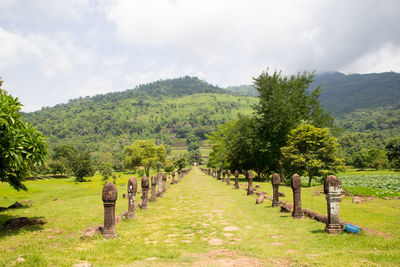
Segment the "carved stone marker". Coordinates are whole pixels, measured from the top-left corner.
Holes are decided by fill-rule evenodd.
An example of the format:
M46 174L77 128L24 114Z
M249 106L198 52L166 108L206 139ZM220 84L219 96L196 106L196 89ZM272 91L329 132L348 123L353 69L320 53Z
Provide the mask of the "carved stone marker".
M338 178L332 175L327 177L324 183L324 192L326 195L328 216L327 217L327 222L326 226L325 231L331 234L336 234L341 232L342 230L339 219L339 203L341 199L341 195L342 189L341 184Z
M171 184L175 184L176 183L175 178L175 171L172 171L171 176L172 174L172 180Z
M231 170L228 170L227 173L227 185L230 185L230 182Z
M222 177L222 182L225 182L226 171L224 170L222 170L222 175L223 179Z
M180 170L178 170L178 182L180 182L182 177L182 171Z
M137 180L132 175L128 181L128 189L127 187L128 195L128 206L127 219L134 219L135 217L135 211L134 213L135 208L134 206L135 198L137 191Z
M141 209L148 209L149 207L148 202L148 198L149 182L149 178L147 176L143 176L141 181L142 193L142 201L141 205L139 205Z
M278 174L276 173L274 173L272 177L273 194L273 198L272 207L276 207L280 206L279 197L279 190L280 178Z
M239 189L239 181L238 183L239 174L238 170L235 170L234 174L235 176L235 189Z
M299 219L303 218L303 212L301 206L301 178L298 174L294 174L291 178L291 186L293 193L293 209L292 216L297 219Z
M162 183L162 177L161 173L158 173L157 176L157 196L161 198L162 196L163 198Z
M217 180L221 180L221 171L219 168L217 171Z
M167 175L168 174L164 173L162 175L162 189L163 193L165 193L167 189Z
M106 238L115 238L117 235L115 228L115 203L117 199L117 190L114 184L110 182L107 182L104 186L102 192L102 197L104 208L104 224L103 237Z
M252 184L254 176L252 171L248 171L247 174L248 182L248 186L247 195L253 195L254 193L253 186Z
M151 195L149 200L152 201L156 201L157 199L157 194L156 190L157 184L157 180L156 176L152 175L151 178Z

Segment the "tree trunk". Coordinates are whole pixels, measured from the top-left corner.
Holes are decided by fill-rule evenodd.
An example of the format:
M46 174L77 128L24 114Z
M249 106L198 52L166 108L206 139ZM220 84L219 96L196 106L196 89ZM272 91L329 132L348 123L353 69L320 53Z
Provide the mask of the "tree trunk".
M145 167L145 172L147 177L149 177L149 175L150 167Z
M309 176L308 188L309 187L311 187L311 184L312 176Z

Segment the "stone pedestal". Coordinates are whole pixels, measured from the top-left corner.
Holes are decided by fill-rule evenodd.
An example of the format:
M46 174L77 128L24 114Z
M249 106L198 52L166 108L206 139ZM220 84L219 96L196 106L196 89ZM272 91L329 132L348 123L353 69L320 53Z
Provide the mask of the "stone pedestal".
M230 182L231 170L228 170L227 173L227 185L228 185L232 184Z
M219 168L217 171L217 180L221 180L221 171Z
M182 178L182 171L180 170L178 170L178 182L180 182Z
M130 220L135 218L135 208L134 206L135 198L137 191L137 180L132 175L128 181L128 189L127 187L128 194L128 206L127 219L129 219Z
M114 184L110 182L107 182L104 186L102 192L102 197L104 208L104 222L103 237L106 238L115 238L117 235L115 228L115 203L117 199L117 190Z
M140 206L141 209L147 209L149 208L148 201L149 182L149 178L147 176L143 176L141 181L142 193L142 202Z
M158 173L157 176L157 196L161 198L162 196L163 198L162 183L162 177L161 173Z
M171 184L175 184L176 183L175 178L175 171L172 171L171 176L172 174L172 180Z
M238 189L239 189L239 180L238 182L239 175L239 171L237 170L236 169L234 173L235 179L235 187L233 188Z
M326 195L328 216L327 217L327 222L326 226L325 231L331 234L336 234L342 232L342 228L340 224L339 215L339 202L341 201L341 197L342 189L341 184L338 178L332 175L327 177L324 183L324 192Z
M301 178L298 174L294 174L291 178L291 186L293 193L293 209L292 216L297 219L299 219L303 218L303 212L301 206Z
M165 193L167 189L167 175L168 174L164 173L162 175L162 192Z
M225 182L226 171L224 170L222 170L222 182Z
M247 174L248 182L248 186L247 195L253 195L254 193L254 192L252 184L254 176L252 171L248 171Z
M278 174L276 173L274 173L272 177L273 194L273 198L272 207L276 207L280 206L279 197L279 192L280 178Z
M156 176L153 175L151 178L151 192L150 201L156 201L157 199L157 194L156 190L157 184L157 180Z

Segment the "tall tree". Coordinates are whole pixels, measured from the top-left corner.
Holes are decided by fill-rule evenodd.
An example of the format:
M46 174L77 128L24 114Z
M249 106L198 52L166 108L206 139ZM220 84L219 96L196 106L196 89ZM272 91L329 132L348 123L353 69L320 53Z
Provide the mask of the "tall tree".
M309 124L305 124L291 131L288 137L287 146L281 148L282 156L282 164L289 174L290 175L297 173L301 175L307 175L309 178L308 186L311 186L312 179L317 176L326 176L330 174L333 174L343 169L344 165L343 160L338 157L338 146L337 139L329 134L329 129L323 129L315 127Z
M330 127L333 123L333 119L321 107L319 97L321 91L319 86L309 94L307 90L315 77L315 73L306 72L288 77L276 71L271 75L266 71L254 79L254 87L259 93L259 103L254 107L255 109L259 138L264 141L268 147L264 147L263 152L269 154L274 160L270 167L274 168L278 163L281 157L281 147L286 146L289 132L294 129L302 123L309 123L318 127Z
M75 181L81 182L85 181L83 177L93 176L95 172L95 168L91 155L88 151L80 151L72 157L71 162L71 168L75 177Z
M19 113L22 105L18 100L10 95L5 91L1 89L2 81L0 78L0 181L8 183L16 190L28 190L22 182L29 173L29 170L36 166L41 165L46 157L47 153L47 145L42 134L30 124L21 120L22 115Z
M150 170L151 167L155 167L160 164L161 166L165 164L166 156L166 150L164 145L156 145L155 140L135 140L130 146L126 146L124 151L125 155L125 162L126 162L125 166L128 168L135 169L139 167L144 167L146 175L149 176Z

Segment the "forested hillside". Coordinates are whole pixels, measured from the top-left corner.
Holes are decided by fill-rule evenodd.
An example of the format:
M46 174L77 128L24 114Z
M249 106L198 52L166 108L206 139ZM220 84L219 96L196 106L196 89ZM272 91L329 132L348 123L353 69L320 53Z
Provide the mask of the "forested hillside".
M30 113L24 114L25 119L35 125L49 140L50 146L53 147L58 144L72 144L91 151L118 153L122 151L124 146L129 144L136 139L152 138L158 139L165 144L171 144L175 138L186 138L188 134L194 134L203 139L205 134L209 134L216 129L218 125L232 118L236 118L238 113L250 113L250 106L256 102L256 98L234 96L221 89L196 78L185 77L183 78L160 81L140 86L132 90L72 100L68 103Z

